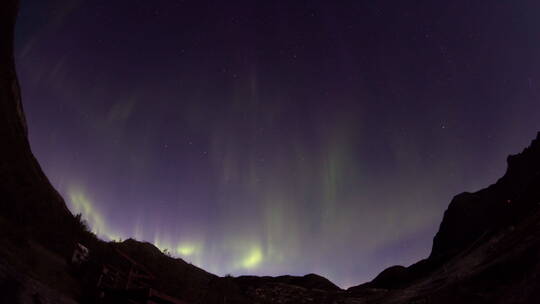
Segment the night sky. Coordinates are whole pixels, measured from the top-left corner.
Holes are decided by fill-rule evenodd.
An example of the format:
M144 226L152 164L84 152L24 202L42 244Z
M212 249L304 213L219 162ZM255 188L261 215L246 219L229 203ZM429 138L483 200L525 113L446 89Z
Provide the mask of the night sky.
M23 0L17 30L16 57L32 148L44 170L73 212L83 214L92 230L107 241L135 237L216 274L299 275L315 272L345 288L371 279L385 267L396 264L408 265L429 254L433 237L452 195L488 186L504 173L506 156L527 146L540 128L540 1L319 1Z

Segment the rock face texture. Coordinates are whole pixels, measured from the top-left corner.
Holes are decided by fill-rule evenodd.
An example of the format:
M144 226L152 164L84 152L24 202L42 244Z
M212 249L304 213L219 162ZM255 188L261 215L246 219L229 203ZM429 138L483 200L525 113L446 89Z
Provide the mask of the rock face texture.
M395 266L386 269L372 281L344 291L326 279L314 274L302 276L220 278L185 262L165 255L151 244L130 240L119 243L104 243L88 231L78 217L73 216L67 208L62 198L51 185L31 152L13 57L13 31L17 12L18 0L3 0L0 4L0 254L0 303L96 303L88 296L89 280L73 273L68 260L76 242L84 243L90 250L96 263L119 265L117 252L122 251L156 275L154 287L187 303L446 303L538 303L540 295L540 135L522 153L508 158L508 169L505 175L493 185L475 193L463 193L454 198L445 213L429 257L409 267Z
M75 222L74 218L65 206L62 199L50 184L30 150L27 135L27 128L21 102L21 96L16 74L13 55L13 33L18 6L18 0L5 0L0 3L0 201L0 303L50 303L46 298L55 298L57 303L75 303L68 297L63 297L60 288L53 288L42 283L48 278L45 269L36 270L41 265L32 255L38 251L37 247L30 244L29 239L40 239L56 251L61 252L67 249L66 232ZM40 279L36 279L38 271L42 275ZM56 227L48 224L53 220ZM41 295L46 296L42 300Z
M76 222L60 196L51 185L31 152L27 136L27 129L21 101L21 95L15 69L13 54L13 32L18 5L18 1L12 0L4 0L0 6L0 137L2 142L0 152L0 211L2 215L17 219L20 224L26 224L30 233L43 238L47 238L58 250L66 249L60 240L65 238L64 232ZM47 229L51 220L64 229ZM32 229L32 227L39 227L39 229Z

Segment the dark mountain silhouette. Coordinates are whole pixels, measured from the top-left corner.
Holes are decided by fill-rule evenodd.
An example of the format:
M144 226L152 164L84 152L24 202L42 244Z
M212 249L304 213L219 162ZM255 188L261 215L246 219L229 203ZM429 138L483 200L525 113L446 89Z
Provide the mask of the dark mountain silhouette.
M151 244L130 239L123 242L103 242L90 232L78 216L72 215L61 197L50 183L31 152L13 58L13 33L18 1L4 0L0 5L0 161L0 303L95 303L95 282L91 273L104 265L120 274L135 271L146 274L150 287L186 303L537 303L540 296L540 135L522 153L508 158L508 169L505 175L493 185L475 193L462 193L452 200L434 239L432 251L429 257L409 267L395 266L386 269L372 281L343 291L327 279L317 275L268 277L218 277L177 258L167 256ZM82 269L76 269L69 263L76 243L84 244L91 251L91 261Z
M385 270L372 281L349 289L351 293L356 295L367 294L380 296L382 290L389 296L384 296L384 304L395 296L398 300L405 295L419 296L423 299L437 299L436 303L534 303L539 295L540 280L538 276L540 269L538 258L540 254L540 132L537 137L522 153L508 157L508 169L504 176L493 185L475 193L462 193L454 198L445 213L438 232L434 238L432 252L428 258L408 267L394 266Z
M0 86L0 137L2 141L2 149L0 149L0 157L2 161L0 168L0 190L2 194L0 210L3 215L16 216L18 222L22 225L32 222L37 225L28 225L29 229L33 227L42 227L29 232L43 238L60 239L62 231L50 231L45 228L47 222L53 221L67 225L75 223L69 220L71 214L62 199L49 182L30 150L27 135L27 128L22 107L20 91L16 75L12 52L13 44L13 29L17 8L17 1L8 0L2 2L2 8L0 12L0 36L2 40L0 46L0 64L1 68L0 75L1 79ZM41 212L48 209L47 213Z

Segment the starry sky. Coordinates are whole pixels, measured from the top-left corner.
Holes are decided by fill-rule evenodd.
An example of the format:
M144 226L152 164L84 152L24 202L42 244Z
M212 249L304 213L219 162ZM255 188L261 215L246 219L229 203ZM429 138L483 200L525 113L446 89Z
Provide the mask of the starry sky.
M23 0L17 28L16 59L33 150L44 170L74 213L82 213L92 230L107 241L135 237L216 274L301 275L314 272L327 277L343 288L370 280L388 265L408 265L428 255L442 215L453 195L488 186L504 173L506 156L527 146L540 128L540 1L533 0L511 1L333 1Z

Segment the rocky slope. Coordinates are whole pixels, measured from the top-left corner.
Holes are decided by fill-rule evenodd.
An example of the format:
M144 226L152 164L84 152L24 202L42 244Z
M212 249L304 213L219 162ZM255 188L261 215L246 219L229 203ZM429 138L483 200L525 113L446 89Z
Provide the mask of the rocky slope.
M75 223L63 200L51 185L30 150L27 135L27 128L22 107L20 91L16 75L12 51L13 47L13 30L18 2L13 0L2 1L0 12L0 61L0 137L2 141L2 149L0 149L0 188L1 198L0 211L2 215L17 219L18 223L29 228L29 233L43 239L47 239L61 251L64 244L58 241L65 238L64 232L69 230L47 229L49 223L53 221L62 227L67 228ZM31 229L38 226L40 229Z
M165 255L151 244L130 240L120 243L105 243L89 233L81 221L70 213L61 197L51 185L30 150L13 57L13 32L18 0L4 0L0 5L0 138L2 145L0 152L0 303L90 303L86 293L87 281L73 274L68 263L75 242L85 243L99 263L117 264L115 252L120 249L156 275L155 287L188 303L536 303L540 295L540 144L540 136L520 154L508 158L508 171L497 183L476 193L463 193L454 198L446 211L429 257L409 267L395 266L385 270L372 281L343 291L326 279L313 274L302 276L220 278L185 262Z
M409 267L395 266L386 269L372 281L349 289L352 294L364 294L374 290L381 291L388 291L392 294L428 294L432 297L448 292L447 297L474 296L470 302L533 303L536 293L531 290L540 290L538 258L540 254L540 132L537 137L522 153L508 157L508 169L504 176L493 185L475 193L462 193L454 198L446 211L438 232L434 238L432 251L429 257ZM458 288L460 292L442 291L448 288ZM458 297L461 302L468 302L464 298ZM437 288L437 293L433 294L431 289ZM515 294L509 291L516 287ZM420 287L425 288L422 292L418 291ZM443 299L439 299L437 303L443 303ZM493 299L496 294L501 298Z
M69 211L63 199L51 185L31 151L27 135L27 130L15 68L13 54L13 35L18 6L18 0L5 0L0 3L0 138L1 142L0 157L0 292L0 303L18 303L11 298L34 299L47 304L47 299L38 299L40 294L49 295L60 293L67 302L84 297L84 283L70 274L68 263L75 243L80 242L88 246L103 262L107 262L115 246L139 253L149 260L150 268L166 268L175 271L175 278L171 280L171 271L167 272L158 284L162 284L174 294L182 293L182 298L193 301L200 297L199 292L204 290L214 276L183 261L166 257L156 248L148 244L131 241L119 244L108 244L99 240L85 229L84 224ZM39 284L39 291L35 290Z

